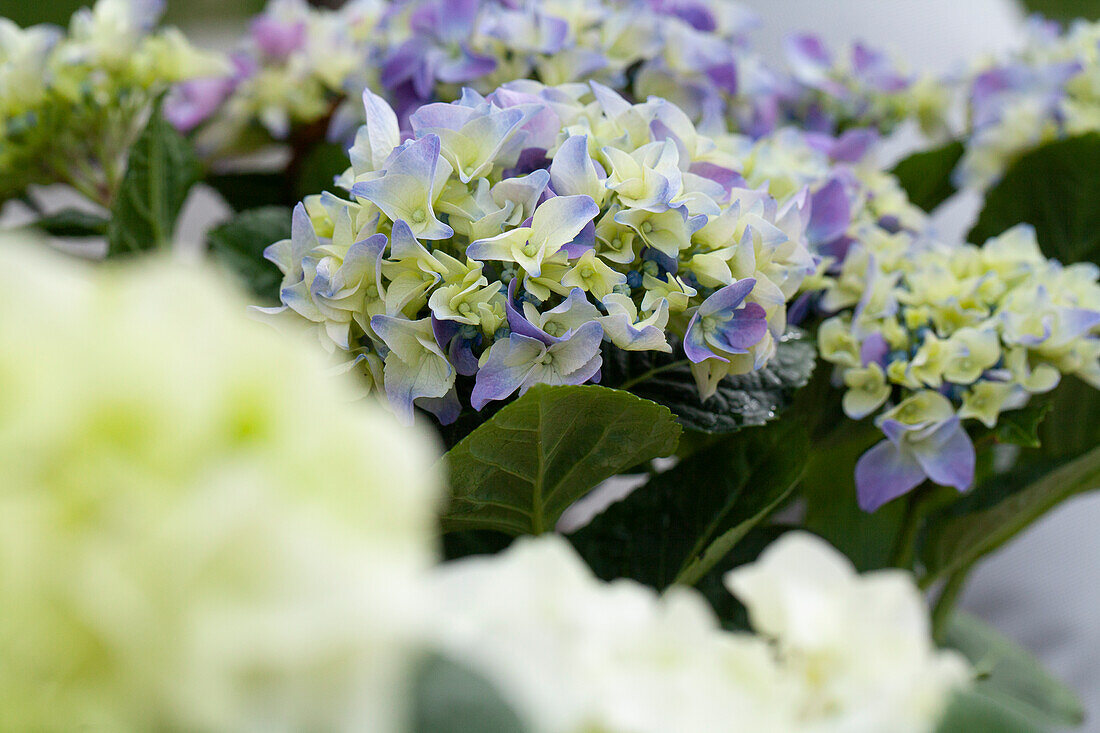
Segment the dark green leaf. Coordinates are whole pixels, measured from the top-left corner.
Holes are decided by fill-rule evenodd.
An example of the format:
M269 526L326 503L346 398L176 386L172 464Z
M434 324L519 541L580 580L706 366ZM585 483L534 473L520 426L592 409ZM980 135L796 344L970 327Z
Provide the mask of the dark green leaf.
M1050 402L1036 402L1021 409L1002 413L999 417L996 429L996 438L998 442L1018 445L1038 449L1041 445L1039 434L1039 427L1051 407Z
M1045 254L1066 263L1082 261L1100 262L1100 208L1094 204L1100 197L1100 176L1095 175L1100 166L1100 134L1091 134L1050 143L1027 154L1010 167L1001 181L988 192L979 220L969 235L969 241L979 244L1019 223L1027 223L1035 226L1040 246Z
M1051 19L1067 22L1079 17L1095 20L1100 19L1100 0L1021 0L1027 13L1039 13Z
M108 232L108 257L170 246L173 237L177 218L192 185L201 178L202 169L190 145L165 119L158 108L154 110L144 131L129 152L128 167L112 209Z
M272 264L263 258L263 251L267 246L291 236L291 210L283 207L267 207L243 212L230 221L210 231L207 236L208 247L212 256L238 276L245 285L262 300L268 303L278 303L282 276L280 271Z
M801 332L792 330L778 346L776 355L764 369L724 380L720 383L716 394L702 402L688 363L681 354L667 355L651 352L629 352L612 348L605 349L604 380L606 384L626 389L640 396L669 407L686 428L708 433L730 433L745 427L762 425L772 419L789 405L796 390L808 382L815 365L815 351L812 341Z
M205 179L205 183L215 189L235 211L241 211L271 205L293 206L297 201L294 189L287 182L287 178L281 173L269 172L243 172L210 175Z
M969 566L973 562L999 547L1055 506L1074 495L1100 487L1100 446L1087 453L1045 474L993 505L964 512L956 506L930 518L922 546L921 555L930 581ZM1012 480L1011 472L1003 480Z
M294 184L298 200L325 191L336 191L334 179L350 167L350 160L347 149L340 145L323 143L315 146L303 156L294 174L295 179Z
M1040 425L1038 431L1042 446L1041 453L1043 457L1054 459L1074 458L1100 444L1100 390L1074 377L1063 377L1061 383L1049 399L1050 411L1046 418Z
M43 216L33 223L35 227L53 236L62 237L90 237L105 236L108 226L108 219L99 215L71 208L67 208L52 214Z
M854 477L856 462L863 453L884 437L869 421L854 422L843 417L838 408L830 414L842 417L828 434L815 439L800 486L801 493L806 502L805 528L823 537L850 558L861 572L888 566L903 519L907 498L902 498L888 503L870 515L858 506Z
M443 549L443 555L446 560L454 560L476 555L494 555L509 547L515 538L511 535L489 530L465 530L451 532L444 534L442 539Z
M412 692L413 721L410 730L414 733L524 733L527 729L517 715L490 682L472 670L438 655L433 655L421 663L416 675Z
M601 578L629 577L662 590L673 582L696 583L724 558L751 529L759 524L791 494L801 472L810 446L803 425L792 420L740 432L688 457L673 468L654 476L648 483L608 509L569 538Z
M1028 652L977 618L959 612L953 617L946 636L946 645L962 652L970 661L980 676L972 691L1006 714L1005 720L1017 720L1032 725L1021 730L1045 730L1079 725L1084 720L1084 710L1076 694L1052 675Z
M913 203L926 211L931 211L953 195L957 191L951 181L951 175L966 149L961 141L953 141L942 147L913 154L898 163L893 172Z
M596 386L536 386L504 408L462 440L444 456L449 471L452 503L443 517L444 530L489 529L511 534L538 534L553 529L564 510L601 481L643 461L673 453L681 431L668 409L623 391Z

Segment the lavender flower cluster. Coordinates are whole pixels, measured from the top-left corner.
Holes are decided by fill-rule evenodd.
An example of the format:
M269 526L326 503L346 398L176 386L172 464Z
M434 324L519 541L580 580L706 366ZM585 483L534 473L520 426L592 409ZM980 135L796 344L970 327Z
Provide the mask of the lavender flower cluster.
M1063 33L1055 23L1034 18L1028 24L1028 37L1025 46L1006 59L984 64L974 75L970 85L969 106L970 127L964 156L955 172L956 184L982 190L996 183L1012 163L1031 150L1053 140L1100 131L1100 88L1096 85L1100 68L1100 23L1078 21Z
M1032 228L1022 224L981 245L948 246L906 234L867 236L848 253L838 276L828 282L823 301L841 313L823 322L818 333L821 356L836 367L836 378L846 388L842 409L853 420L872 416L887 438L862 456L855 471L860 503L868 512L928 480L965 491L975 479L975 447L962 421L973 420L993 429L1003 411L1024 407L1032 395L1054 390L1063 374L1072 374L1100 389L1100 269L1088 262L1066 266L1041 254Z
M769 66L748 44L748 34L758 21L739 4L714 0L563 0L409 0L405 2L354 0L337 11L312 9L302 0L272 0L233 55L233 74L180 85L170 103L171 116L182 130L201 126L199 145L211 156L242 152L265 136L284 139L294 127L330 121L329 138L343 140L363 121L357 104L363 89L382 90L404 124L411 112L427 102L454 100L465 86L484 94L513 79L534 79L550 85L595 80L636 101L656 94L678 105L707 133L729 128L758 137L793 121L813 131L836 133L857 125L888 129L905 118L918 117L928 129L940 129L947 99L932 80L901 72L887 56L860 43L835 58L814 36L799 36L788 41L788 68Z
M778 200L765 190L746 187L738 157L698 131L685 112L661 98L634 105L599 83L548 86L525 80L508 84L485 97L467 88L458 102L427 104L409 116L410 129L402 134L395 111L376 94L364 94L366 120L351 150L351 168L340 178L348 199L329 194L309 198L295 209L292 238L273 245L265 253L284 273L279 312L314 328L329 351L343 353L387 398L397 416L410 423L416 405L435 414L443 424L455 420L463 407L456 385L457 376L473 377L469 401L476 410L537 384L578 384L599 380L605 342L619 349L684 353L705 399L723 378L763 367L787 326L787 304L817 265L808 248L811 197L804 186Z

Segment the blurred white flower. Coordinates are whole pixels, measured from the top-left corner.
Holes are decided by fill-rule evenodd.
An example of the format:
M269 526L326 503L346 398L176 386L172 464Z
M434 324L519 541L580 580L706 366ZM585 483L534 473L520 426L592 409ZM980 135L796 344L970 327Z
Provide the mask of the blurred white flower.
M485 675L511 700L535 733L579 733L586 730L613 733L681 733L732 730L781 732L792 729L787 723L796 703L765 641L723 631L705 600L692 589L675 589L660 597L652 589L624 579L607 584L597 579L562 537L523 538L499 556L470 558L443 566L437 575L438 605L445 610L437 624L438 643L444 650Z
M970 673L966 661L956 652L936 649L932 641L926 605L909 574L899 570L880 570L860 576L850 562L821 539L800 531L785 534L764 552L757 561L727 574L726 585L748 608L752 625L759 633L774 640L781 665L803 691L797 730L818 733L921 733L934 730L952 692L966 683Z
M434 559L434 518L438 487L431 444L423 435L399 427L380 408L349 404L352 388L326 374L313 352L247 319L244 301L212 273L160 260L95 271L21 244L0 241L0 626L0 729L7 730L397 731L404 663L420 631L422 574Z

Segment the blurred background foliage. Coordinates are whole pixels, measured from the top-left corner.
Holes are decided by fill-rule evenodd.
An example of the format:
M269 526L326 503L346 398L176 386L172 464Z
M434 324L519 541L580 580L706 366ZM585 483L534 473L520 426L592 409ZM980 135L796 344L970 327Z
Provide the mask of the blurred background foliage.
M264 5L264 0L168 0L167 22L185 26L201 23L203 19L217 18L223 20L243 19L259 10ZM9 18L22 25L46 22L64 24L75 9L90 4L91 0L0 0L0 16ZM1100 0L1018 0L1028 13L1036 12L1061 21L1067 21L1077 17L1100 19ZM314 4L338 4L339 0L314 0ZM768 0L747 0L746 4L751 5Z

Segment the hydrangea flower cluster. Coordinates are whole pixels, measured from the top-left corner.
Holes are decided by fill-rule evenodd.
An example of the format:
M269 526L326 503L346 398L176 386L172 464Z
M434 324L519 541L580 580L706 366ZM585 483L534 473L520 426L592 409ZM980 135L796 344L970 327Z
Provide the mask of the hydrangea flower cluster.
M854 129L835 137L820 133L808 133L788 127L756 140L740 135L718 136L718 145L733 155L744 178L751 187L764 189L781 202L805 189L809 195L811 216L806 231L808 246L817 264L815 275L803 281L802 294L790 310L789 319L796 324L811 314L830 313L839 308L821 297L821 291L841 272L845 259L855 243L891 236L915 236L927 227L927 214L911 203L895 177L875 164L872 150L879 137L873 130Z
M247 320L244 300L224 278L175 262L146 260L119 267L93 266L52 254L38 241L16 242L0 240L0 370L5 385L0 403L0 597L0 730L399 730L404 675L423 634L419 618L430 607L423 578L436 558L435 516L442 495L434 445L427 435L398 428L384 409L354 404L355 388L331 377L316 350ZM319 467L317 458L332 451L343 457Z
M861 42L854 43L845 54L833 54L817 36L807 34L789 36L784 44L792 89L780 95L788 109L787 117L802 120L807 131L834 133L857 127L872 126L887 132L906 119L916 119L925 133L939 136L946 132L945 114L950 102L950 93L943 80L927 75L919 76L905 71L884 52Z
M606 585L597 580L563 538L550 536L521 540L500 556L467 559L440 567L436 580L442 607L449 609L436 629L439 647L470 663L496 684L537 733L576 733L593 730L636 733L749 730L777 733L928 733L934 730L952 692L968 684L970 668L958 653L934 648L922 596L906 573L892 569L859 576L848 561L819 538L795 531L780 538L755 562L727 574L726 585L748 608L757 635L724 632L706 601L693 589L674 587L660 597L650 588L623 579Z
M344 352L385 396L402 421L411 422L414 405L431 411L446 425L460 413L459 376L472 385L468 400L476 410L537 384L579 384L600 379L602 348L684 353L705 399L723 378L763 367L786 329L786 305L815 266L805 238L810 219L808 192L798 189L781 203L763 190L746 188L735 158L698 130L677 106L657 98L635 105L600 84L548 87L531 81L507 84L487 97L466 89L457 103L425 105L410 116L411 130L403 142L396 114L378 95L364 93L367 120L350 152L352 166L340 179L349 199L323 193L295 209L292 238L272 245L264 254L284 272L280 309L315 327L328 350Z
M790 69L770 67L748 44L749 31L757 25L756 17L736 3L716 0L623 0L527 2L500 0L414 0L392 3L356 0L335 11L311 8L302 0L272 0L234 56L234 74L183 85L175 96L181 110L172 116L187 130L214 116L199 135L200 146L210 155L247 149L251 131L260 126L277 139L286 138L291 126L330 122L329 138L343 141L362 120L357 100L364 89L382 90L404 124L412 112L427 102L456 100L464 87L486 94L509 80L534 79L550 85L595 80L636 101L658 95L678 105L708 134L729 127L757 137L793 121L816 131L835 133L859 124L888 129L902 119L916 115L931 129L940 127L944 104L930 83L900 72L886 56L863 45L853 46L850 61L834 61L816 39L798 38L791 43Z
M859 420L872 414L887 438L867 452L857 464L856 481L861 506L869 512L927 480L962 490L970 487L975 471L975 449L962 421L973 420L994 428L1002 411L1023 407L1031 396L1054 389L1063 374L1073 374L1100 389L1100 270L1090 262L1066 266L1042 256L1031 227L1022 224L981 245L946 246L897 234L865 239L850 252L837 279L831 281L822 301L831 310L845 310L824 322L818 331L821 357L836 365L836 377L846 388L842 407L849 417Z
M1007 60L985 64L971 80L969 100L970 131L964 155L955 173L956 184L982 190L996 183L1013 162L1029 151L1054 140L1100 130L1100 88L1096 85L1100 64L1100 23L1076 22L1063 34L1056 23L1034 18L1029 22L1027 44Z
M224 73L221 58L197 50L175 29L153 31L162 11L164 0L98 0L93 9L83 8L73 15L67 35L55 27L41 25L23 29L0 17L0 172L0 200L23 192L28 184L66 182L95 202L109 206L124 173L126 152L139 134L154 101L173 84L191 78Z

